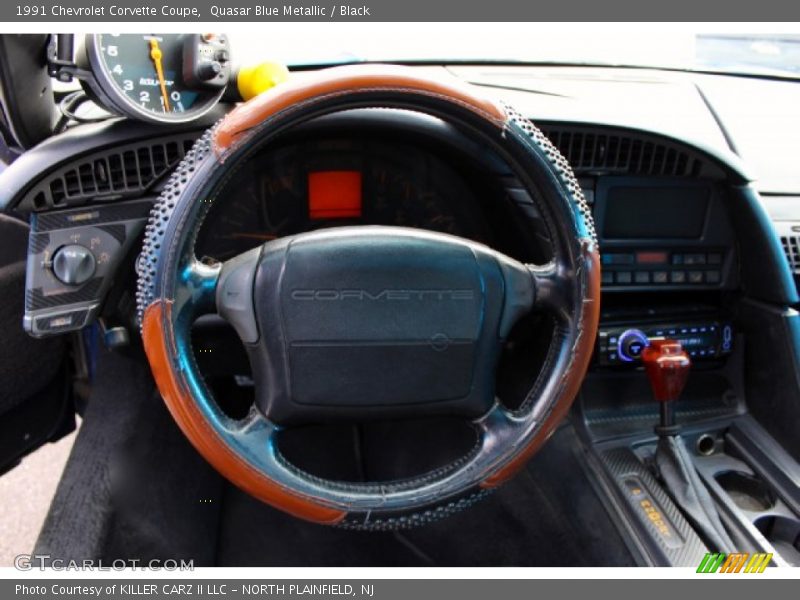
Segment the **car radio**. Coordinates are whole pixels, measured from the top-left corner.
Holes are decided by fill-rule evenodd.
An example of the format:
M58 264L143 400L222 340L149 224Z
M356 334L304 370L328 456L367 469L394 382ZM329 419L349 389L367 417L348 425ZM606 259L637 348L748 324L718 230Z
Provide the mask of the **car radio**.
M733 345L733 329L730 323L717 320L696 320L698 321L662 323L639 325L601 326L597 337L596 356L597 364L604 366L618 366L635 365L639 363L642 351L649 343L652 338L668 338L678 340L693 360L703 360L716 359L731 353Z

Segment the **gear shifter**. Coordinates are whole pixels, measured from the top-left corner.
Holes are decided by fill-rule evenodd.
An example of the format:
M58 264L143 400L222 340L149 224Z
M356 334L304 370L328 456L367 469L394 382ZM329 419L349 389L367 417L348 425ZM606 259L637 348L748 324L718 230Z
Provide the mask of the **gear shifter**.
M705 541L719 552L731 552L735 550L734 545L722 523L714 502L695 468L692 457L681 436L679 426L675 423L673 403L678 400L686 384L692 363L678 341L666 339L651 339L648 346L642 351L642 359L655 399L660 403L660 423L654 429L659 438L654 459L656 469L666 490Z
M683 350L680 342L666 339L653 339L642 352L642 360L656 400L660 403L660 425L656 427L656 432L659 436L666 435L676 435L679 431L679 427L675 425L674 419L673 402L677 401L684 388L687 381L691 365L689 357Z

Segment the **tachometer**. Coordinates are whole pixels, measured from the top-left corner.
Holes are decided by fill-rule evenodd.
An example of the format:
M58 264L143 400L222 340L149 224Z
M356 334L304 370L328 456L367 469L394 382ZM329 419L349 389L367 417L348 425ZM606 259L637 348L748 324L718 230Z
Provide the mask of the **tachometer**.
M230 57L227 37L220 34L92 34L85 41L86 57L92 76L87 82L90 91L102 105L116 113L138 119L159 122L187 122L197 119L213 108L223 93L230 77Z

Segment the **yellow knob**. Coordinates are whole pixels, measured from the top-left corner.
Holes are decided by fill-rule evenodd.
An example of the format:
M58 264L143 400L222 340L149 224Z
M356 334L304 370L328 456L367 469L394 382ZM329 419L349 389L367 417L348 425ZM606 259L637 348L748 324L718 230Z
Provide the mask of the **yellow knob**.
M237 76L237 87L242 99L246 101L289 79L289 72L286 66L280 63L264 62L250 66L245 66L240 68Z

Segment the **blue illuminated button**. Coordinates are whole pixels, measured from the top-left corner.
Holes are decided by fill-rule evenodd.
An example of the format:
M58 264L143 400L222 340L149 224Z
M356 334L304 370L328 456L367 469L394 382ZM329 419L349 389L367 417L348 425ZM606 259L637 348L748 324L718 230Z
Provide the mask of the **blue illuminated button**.
M629 355L634 358L639 358L643 349L646 345L644 343L637 341L631 341L628 346L627 350Z
M730 352L732 347L732 329L730 325L724 325L722 332L722 352Z
M628 329L620 335L617 347L619 358L623 361L628 362L632 362L639 359L644 348L649 344L649 340L643 332L637 329Z

